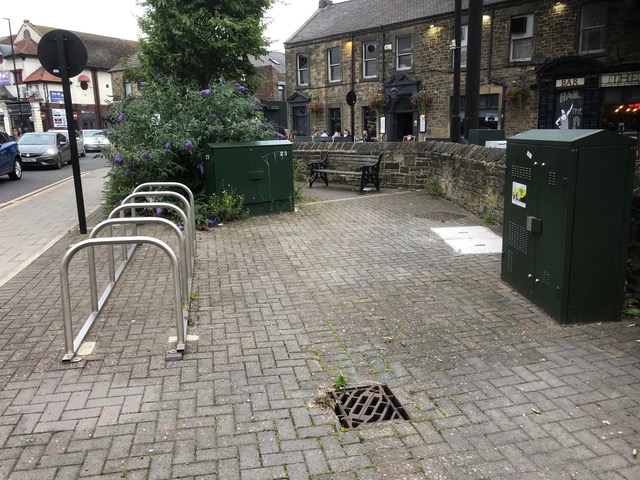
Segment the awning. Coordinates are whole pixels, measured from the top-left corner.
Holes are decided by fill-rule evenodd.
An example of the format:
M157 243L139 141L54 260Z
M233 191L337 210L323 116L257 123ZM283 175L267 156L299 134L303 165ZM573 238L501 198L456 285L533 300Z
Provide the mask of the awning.
M81 82L89 82L90 80L91 79L87 76L85 75L81 75L78 77L78 81Z

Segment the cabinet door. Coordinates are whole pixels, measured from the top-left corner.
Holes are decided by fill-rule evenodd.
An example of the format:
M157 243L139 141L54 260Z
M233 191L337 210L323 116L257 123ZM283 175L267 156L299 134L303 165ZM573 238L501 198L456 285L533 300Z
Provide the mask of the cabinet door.
M570 258L568 235L571 235L567 223L568 214L573 210L573 198L569 198L569 167L576 163L570 158L575 154L568 148L562 148L545 146L540 148L534 161L534 175L536 179L537 207L534 215L537 223L537 233L533 234L534 265L533 302L554 318L558 319L562 317L563 300L566 266Z
M513 287L520 293L529 299L533 300L533 288L534 256L531 232L527 231L527 216L535 216L537 205L536 182L534 164L534 160L537 156L538 147L524 144L513 143L508 146L505 194L503 248L502 279Z

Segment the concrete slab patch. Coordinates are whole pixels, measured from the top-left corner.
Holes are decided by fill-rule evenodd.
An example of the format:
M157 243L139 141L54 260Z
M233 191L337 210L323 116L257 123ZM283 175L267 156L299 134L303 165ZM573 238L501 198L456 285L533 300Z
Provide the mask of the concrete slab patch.
M90 355L93 351L96 345L96 342L83 342L79 348L77 352L77 356L83 357L84 356Z
M471 226L467 227L458 227L432 228L432 231L442 238L443 240L457 252L461 254L476 254L499 253L502 251L502 238L485 227L477 226Z

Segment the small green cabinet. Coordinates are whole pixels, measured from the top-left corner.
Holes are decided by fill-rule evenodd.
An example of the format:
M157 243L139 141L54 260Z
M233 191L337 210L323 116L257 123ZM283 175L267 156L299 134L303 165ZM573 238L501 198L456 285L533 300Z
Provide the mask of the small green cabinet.
M244 195L245 205L253 215L283 212L289 212L294 210L293 162L291 142L284 140L269 141L210 143L205 150L205 189L208 195L221 194L224 189L231 189L235 194Z
M635 159L634 141L614 132L603 130L531 130L508 139L505 190L502 279L557 321L564 323L579 323L620 320L621 316Z

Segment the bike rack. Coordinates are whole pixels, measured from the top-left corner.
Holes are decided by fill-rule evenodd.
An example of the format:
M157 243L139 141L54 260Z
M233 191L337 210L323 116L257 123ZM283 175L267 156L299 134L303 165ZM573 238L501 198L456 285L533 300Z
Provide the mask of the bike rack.
M134 189L132 193L136 193L149 190L153 192L153 188L165 189L168 188L176 188L183 191L189 199L189 202L191 210L191 217L193 221L190 225L192 237L194 240L196 235L195 233L196 229L195 220L195 201L193 193L186 185L176 182L147 182L139 185Z
M135 192L127 196L120 204L135 203L134 200L139 197L153 197L157 196L164 197L172 197L182 201L186 208L183 210L186 212L188 220L184 225L185 230L189 229L193 243L188 244L189 254L188 258L192 259L192 270L195 264L195 228L191 227L195 225L194 211L190 204L185 197L175 192L169 191L152 191L148 192ZM134 224L134 230L133 234L137 235L137 229ZM132 216L135 217L135 208L132 211Z
M175 300L175 310L177 337L176 352L183 353L185 349L188 312L190 300L189 292L191 287L193 270L195 266L195 221L194 197L190 189L184 185L176 182L148 182L140 185L117 207L109 214L108 219L93 227L88 239L71 246L63 258L60 272L62 295L64 331L66 353L63 358L63 362L69 362L73 360L83 340L113 289L117 281L138 244L148 244L155 245L165 252L172 262ZM88 255L92 311L74 340L73 336L69 279L69 265L74 255L85 248L89 248ZM137 225L153 223L168 226L177 234L180 246L180 260L166 243L153 237L137 235ZM109 283L99 299L97 292L97 281L94 246L108 245ZM175 211L184 224L184 232L168 220L158 217L136 217L136 208L164 208ZM187 213L172 203L162 202L128 203L141 196L162 196L176 198L184 203ZM171 191L151 191L142 193L144 188L175 187L184 190L189 198ZM116 270L113 249L114 245L123 245L123 260ZM123 225L125 235L112 237L113 227L117 224ZM107 227L109 231L109 237L96 238L97 234ZM126 227L128 223L132 225L134 234L126 237ZM131 210L132 217L124 218L125 210ZM121 218L114 218L119 213ZM132 246L127 250L127 244Z
M175 224L167 219L154 217L138 217L134 218L120 218L108 219L101 222L93 228L89 235L89 239L95 238L100 231L108 227L110 232L107 238L112 237L112 225L141 224L159 224L164 225L172 229L177 236L180 244L180 261L181 273L180 280L182 291L182 303L188 302L189 298L190 280L187 269L187 255L186 240L183 234ZM112 248L109 249L109 268L110 282L99 300L97 298L97 283L95 271L95 256L94 247L88 251L89 257L89 270L91 286L92 305L93 311L99 311L109 295L113 287L120 276L126 265L127 261L123 260L116 271Z
M129 209L135 215L136 209L155 208L164 208L175 211L180 217L184 225L187 225L188 218L184 211L175 205L167 202L148 202L144 203L130 203L122 204L113 209L107 219L113 219L119 213L122 219L124 217L124 212ZM192 278L192 267L194 264L193 254L189 247L193 245L194 239L191 235L189 227L184 227L184 232L186 239L188 258L184 258L187 264L187 269L188 277ZM127 252L126 246L123 246L123 254L125 261L129 260L137 245L132 245ZM134 218L158 218L156 217L131 217Z
M148 244L155 245L165 252L171 261L173 269L176 326L177 332L177 343L176 350L184 353L188 313L182 306L180 278L180 268L178 260L173 251L166 243L156 238L145 236L130 236L125 237L95 238L84 240L70 247L63 257L60 274L62 291L64 330L66 353L63 358L62 362L70 362L74 357L79 347L99 312L93 311L74 340L73 335L69 280L69 264L74 255L82 249L98 245L135 244Z

